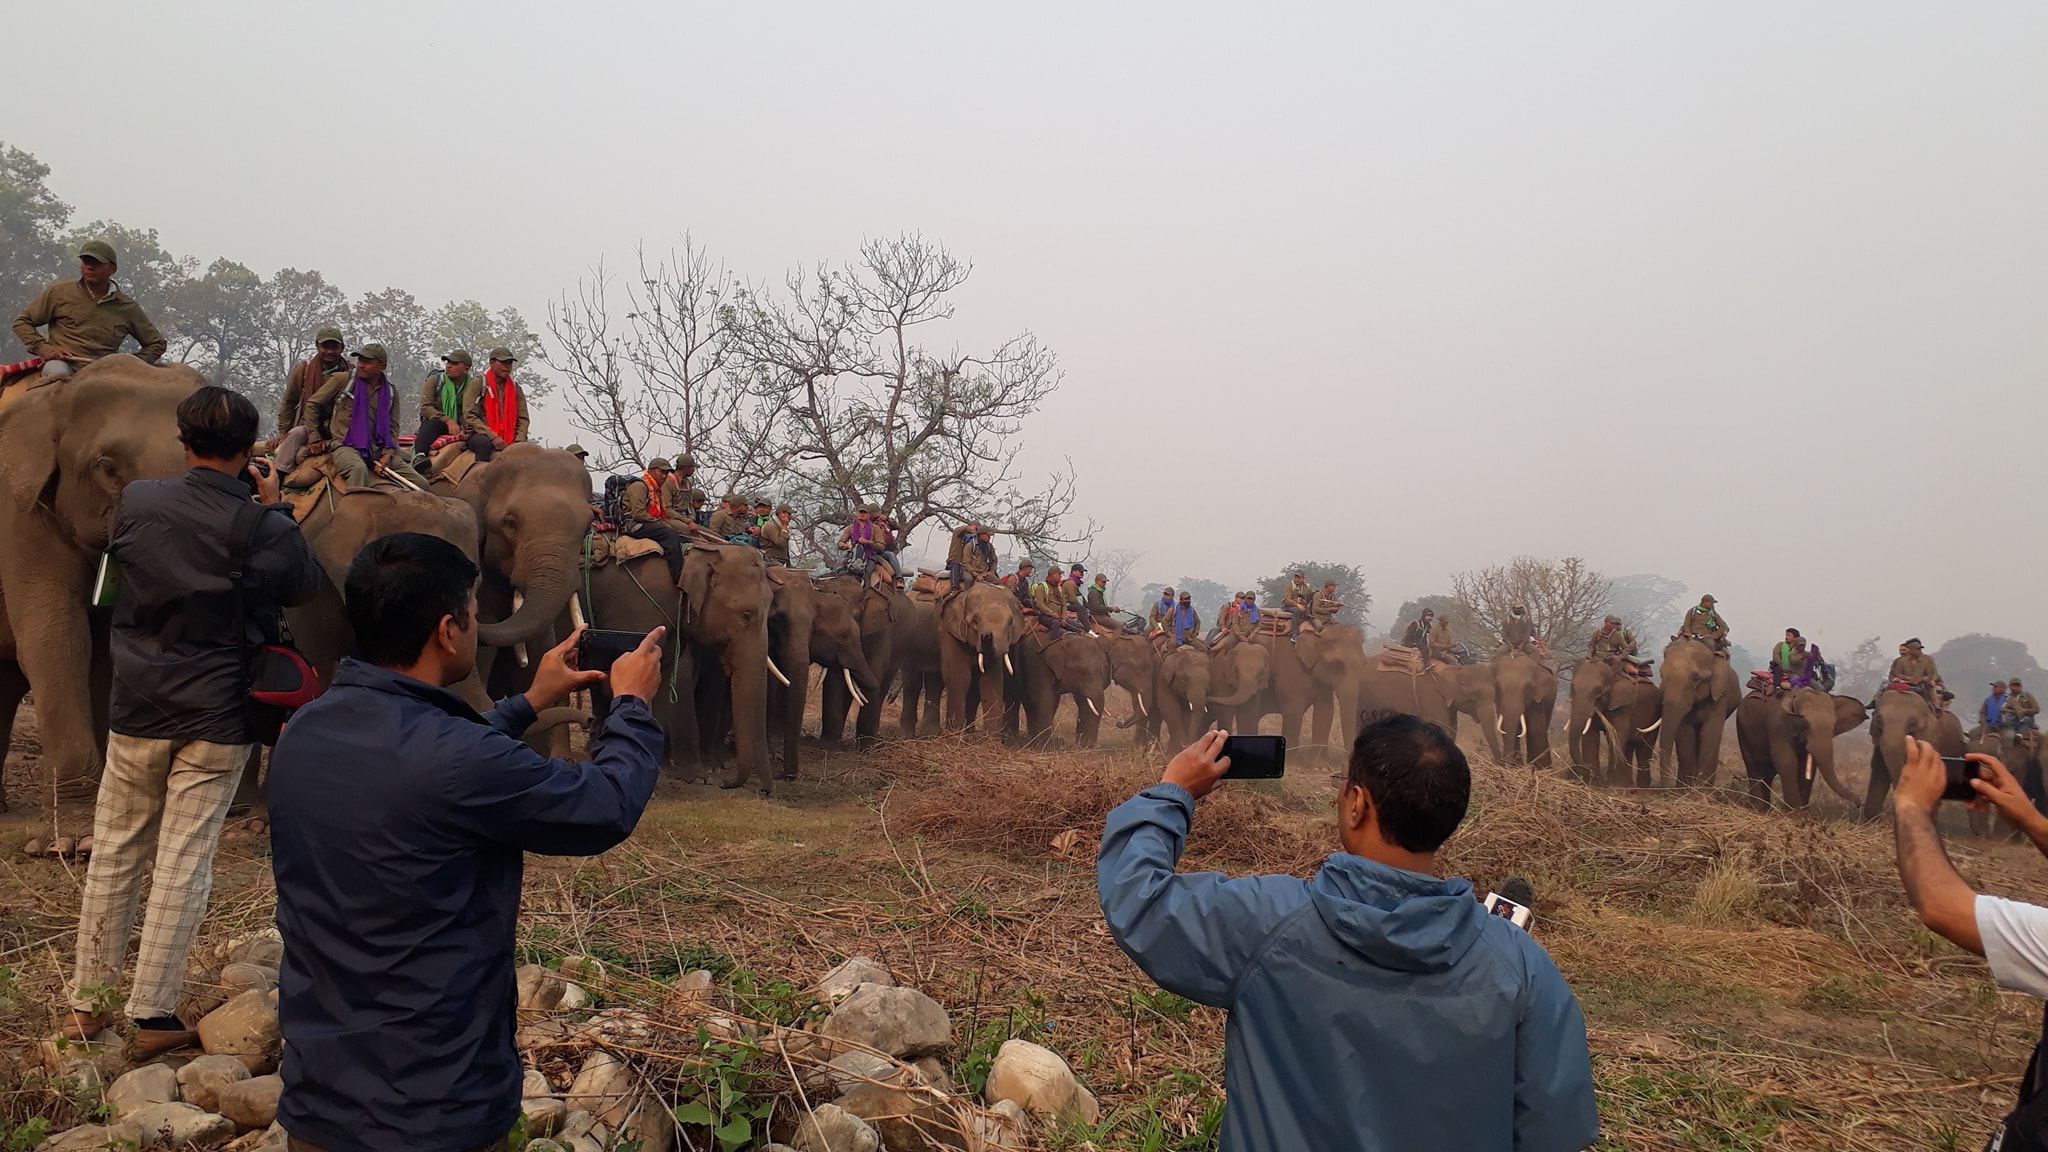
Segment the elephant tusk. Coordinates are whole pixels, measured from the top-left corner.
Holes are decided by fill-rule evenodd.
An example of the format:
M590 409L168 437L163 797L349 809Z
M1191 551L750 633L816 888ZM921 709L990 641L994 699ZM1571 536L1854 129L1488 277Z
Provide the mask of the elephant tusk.
M1522 715L1519 722L1518 738L1526 739L1527 731L1526 715Z
M1594 720L1590 715L1582 728L1581 735L1583 736L1590 733Z
M1145 704L1144 699L1140 693L1133 693L1134 697L1136 701L1140 714L1144 716L1149 716L1149 712Z
M979 672L986 673L985 654L977 651L977 668Z
M791 686L791 682L775 663L771 656L763 656L769 671L783 686L787 687Z
M1006 650L1003 656L1003 662L1007 674L1014 675L1014 668Z
M1089 708L1099 719L1101 712L1092 699L1084 699Z
M1651 725L1638 731L1646 735L1655 732L1661 725L1662 721L1662 716Z
M847 688L851 696L856 702L858 707L865 708L867 704L867 700L855 684L848 669L842 668L842 674Z
M513 645L513 651L517 665L521 668L529 667L529 657L526 645L523 641Z
M569 599L569 605L572 627L580 628L588 624L582 608L580 596L572 593Z
M1811 782L1814 777L1814 762L1812 757L1809 753L1805 758L1804 777L1806 781Z
M1497 715L1496 720L1496 726L1497 734L1505 736L1504 727L1504 722L1502 718Z

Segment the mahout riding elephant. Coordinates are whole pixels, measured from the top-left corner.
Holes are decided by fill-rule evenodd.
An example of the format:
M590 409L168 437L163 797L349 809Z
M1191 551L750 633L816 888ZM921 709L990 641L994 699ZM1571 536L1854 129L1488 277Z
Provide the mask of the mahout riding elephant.
M1348 755L1349 742L1356 734L1361 707L1367 705L1368 686L1376 672L1364 649L1362 632L1356 625L1330 624L1314 632L1304 631L1294 643L1269 634L1247 642L1264 644L1269 653L1271 685L1262 712L1279 712L1288 746L1310 759L1328 757L1334 747L1340 755ZM1439 695L1434 715L1427 717L1443 724L1448 716L1444 695ZM1309 745L1300 743L1302 719L1312 709Z
M1210 684L1210 664L1207 653L1195 645L1182 645L1167 653L1161 662L1158 673L1156 702L1171 746L1185 746L1207 728Z
M1864 820L1874 819L1882 812L1884 801L1905 760L1905 739L1909 736L1934 744L1943 757L1964 755L1964 736L1960 719L1946 709L1938 710L1917 691L1884 689L1878 693L1870 719L1872 751L1869 780L1862 812Z
M1861 726L1869 716L1865 703L1852 697L1827 693L1817 688L1802 687L1770 695L1751 693L1740 700L1736 714L1736 735L1749 780L1749 803L1759 810L1769 810L1772 778L1779 780L1787 806L1797 809L1807 806L1815 773L1853 806L1859 801L1835 774L1834 738Z
M1705 642L1675 638L1664 650L1660 684L1662 728L1659 744L1659 783L1670 785L1674 755L1677 763L1676 782L1681 786L1712 787L1717 773L1719 752L1728 716L1735 710L1741 692L1729 660L1717 656Z
M1496 758L1500 757L1501 749L1493 665L1486 663L1453 666L1454 691L1447 703L1446 725L1455 740L1460 714L1470 716L1477 722L1489 752Z
M1461 665L1441 661L1434 662L1428 670L1417 675L1380 667L1377 658L1372 658L1359 678L1359 706L1361 718L1390 713L1406 713L1450 728L1452 703L1460 691Z
M1550 727L1557 698L1557 675L1527 652L1509 650L1495 655L1491 661L1496 697L1496 730L1501 738L1502 759L1509 763L1525 762L1534 767L1548 767L1550 763Z
M982 580L943 599L938 612L938 645L945 690L946 728L956 732L973 724L977 711L985 706L998 725L1005 700L1005 677L1015 672L1011 651L1023 634L1022 617L1015 597L999 584Z
M2037 810L2044 810L2044 796L2040 737L2037 732L2025 736L2010 730L1996 730L1987 734L1980 723L1965 734L1966 752L1978 752L1996 757L2012 775ZM2016 838L2021 832L2012 826L1995 809L1985 813L1971 812L1969 824L1973 832L1980 835L1991 835L1994 815L1997 829Z
M1572 669L1568 729L1573 774L1598 785L1627 786L1627 750L1642 735L1632 727L1639 700L1659 697L1656 686L1627 675L1609 660L1583 659ZM1607 749L1603 765L1601 751L1603 746Z
M175 410L205 379L185 365L154 366L121 353L92 361L70 378L14 392L0 413L0 583L19 676L0 676L0 712L10 720L21 695L7 686L24 679L35 695L45 763L61 799L92 799L102 768L110 667L106 646L106 612L88 610L98 562L107 545L121 490L133 480L175 477L188 469L177 434Z
M1008 679L1009 700L1004 722L1005 734L1016 732L1020 710L1026 737L1036 742L1051 730L1061 698L1072 697L1076 710L1075 742L1081 747L1093 747L1097 743L1110 674L1107 656L1101 641L1092 633L1048 633L1028 631L1012 651L1018 674Z
M1256 733L1265 708L1264 701L1270 685L1271 655L1267 647L1258 643L1243 642L1210 653L1210 696L1208 703L1211 719L1232 732Z
M1156 699L1156 678L1161 657L1150 638L1140 633L1097 629L1108 660L1111 681L1126 691L1132 698L1132 714L1125 726L1137 726L1137 744L1156 743L1160 720L1153 705Z
M928 606L920 616L911 612L911 602L895 584L848 574L834 574L814 579L814 586L822 593L835 596L847 605L856 621L866 664L878 681L874 692L861 688L866 702L857 706L845 682L826 677L821 690L821 742L830 747L840 744L848 712L856 713L856 738L864 747L878 740L884 696L897 674L897 652L906 642L914 617L931 633L935 632L935 617ZM925 641L936 660L935 634Z
M772 586L769 622L771 659L789 682L772 678L768 686L770 736L780 736L783 760L776 776L780 779L796 779L799 769L799 742L810 682L809 669L814 663L828 670L825 683L830 685L834 673L855 687L863 700L881 691L877 678L872 674L862 648L860 631L851 606L840 596L816 590L807 574L780 565L768 565L765 572Z
M589 623L596 628L645 632L659 625L670 629L664 641L664 689L651 705L668 738L668 758L686 779L702 779L719 758L728 718L735 746L735 773L719 782L721 787L739 787L754 777L765 794L772 788L765 751L771 586L759 551L745 546L699 542L686 551L680 589L670 581L665 561L659 554L600 564L586 572Z

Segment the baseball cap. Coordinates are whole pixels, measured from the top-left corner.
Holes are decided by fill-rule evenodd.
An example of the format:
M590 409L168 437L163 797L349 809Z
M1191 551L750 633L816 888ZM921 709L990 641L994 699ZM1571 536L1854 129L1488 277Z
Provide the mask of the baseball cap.
M78 250L77 255L81 257L88 257L107 263L117 263L115 251L105 240L93 239L82 243Z
M656 457L649 461L647 467L649 471L672 471L670 463L666 458Z
M584 458L588 456L587 450L577 443L572 443L566 447L565 451L580 458Z
M489 355L491 360L517 363L518 358L507 348L501 346L493 349Z
M341 344L345 341L340 328L333 326L327 326L320 328L316 334L316 345L323 345L329 343Z
M385 346L380 343L371 342L361 345L352 355L359 360L375 360L381 362L388 362L389 357Z
M472 354L466 349L458 348L451 351L442 357L444 363L457 363L467 366L473 366Z

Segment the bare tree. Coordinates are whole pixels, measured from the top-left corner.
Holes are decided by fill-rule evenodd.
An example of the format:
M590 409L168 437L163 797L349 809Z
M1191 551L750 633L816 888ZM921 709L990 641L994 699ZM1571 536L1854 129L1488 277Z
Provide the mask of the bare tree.
M732 489L765 486L781 464L771 443L770 409L747 377L734 372L725 323L734 282L723 265L717 265L685 235L682 249L652 262L644 248L637 253L637 277L616 286L625 298L616 321L613 315L614 279L601 264L569 295L549 307L548 327L555 348L546 355L549 365L565 375L572 423L600 440L598 455L603 466L639 465L656 456L690 454L704 471L703 483L719 482Z
M954 317L951 294L965 282L972 268L935 243L909 235L867 242L853 267L792 271L780 297L752 289L735 292L727 315L732 355L743 365L753 391L781 415L772 428L776 450L764 456L785 468L786 493L816 546L851 519L855 506L871 502L893 518L904 538L928 523L945 528L975 520L1015 539L1020 551L1055 555L1059 545L1088 539L1094 525L1070 536L1063 525L1077 498L1071 465L1052 474L1041 487L1026 488L1015 434L1062 378L1056 355L1026 331L983 353L933 352L918 341L928 326Z
M1095 571L1108 577L1106 596L1112 602L1119 600L1125 590L1130 574L1137 564L1146 555L1143 551L1124 548L1113 548L1106 551L1094 560Z
M1576 556L1557 561L1520 555L1507 563L1459 573L1453 577L1452 590L1466 625L1488 645L1498 644L1502 624L1512 603L1525 603L1537 634L1562 660L1582 657L1594 624L1606 613L1612 590L1610 582Z

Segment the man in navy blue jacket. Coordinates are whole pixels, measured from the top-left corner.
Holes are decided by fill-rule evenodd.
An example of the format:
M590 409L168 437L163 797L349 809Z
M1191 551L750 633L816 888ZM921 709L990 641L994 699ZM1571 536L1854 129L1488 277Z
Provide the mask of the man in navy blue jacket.
M1219 757L1225 733L1212 731L1173 758L1160 782L1109 813L1098 864L1098 893L1111 931L1123 950L1162 987L1200 1003L1227 1009L1223 1152L1413 1152L1424 1148L1478 1152L1577 1152L1597 1139L1597 1114L1583 1017L1574 996L1543 949L1511 921L1487 914L1466 882L1433 876L1434 856L1465 816L1471 783L1467 763L1446 730L1399 714L1366 727L1357 740L1338 807L1342 851L1331 854L1315 878L1175 873L1197 798L1213 789L1229 762Z
M525 853L590 856L629 837L654 788L663 740L647 704L660 681L658 629L610 670L612 709L589 743L589 762L550 761L519 741L538 712L606 674L574 667L576 634L541 659L530 690L480 716L449 689L472 672L477 645L476 568L454 545L427 535L402 533L373 540L356 556L344 592L358 655L339 664L331 689L292 718L275 750L269 780L278 921L285 945L277 1006L285 1050L279 1120L302 1152L462 1152L503 1147L518 1112L522 1071L514 1043L514 935Z

